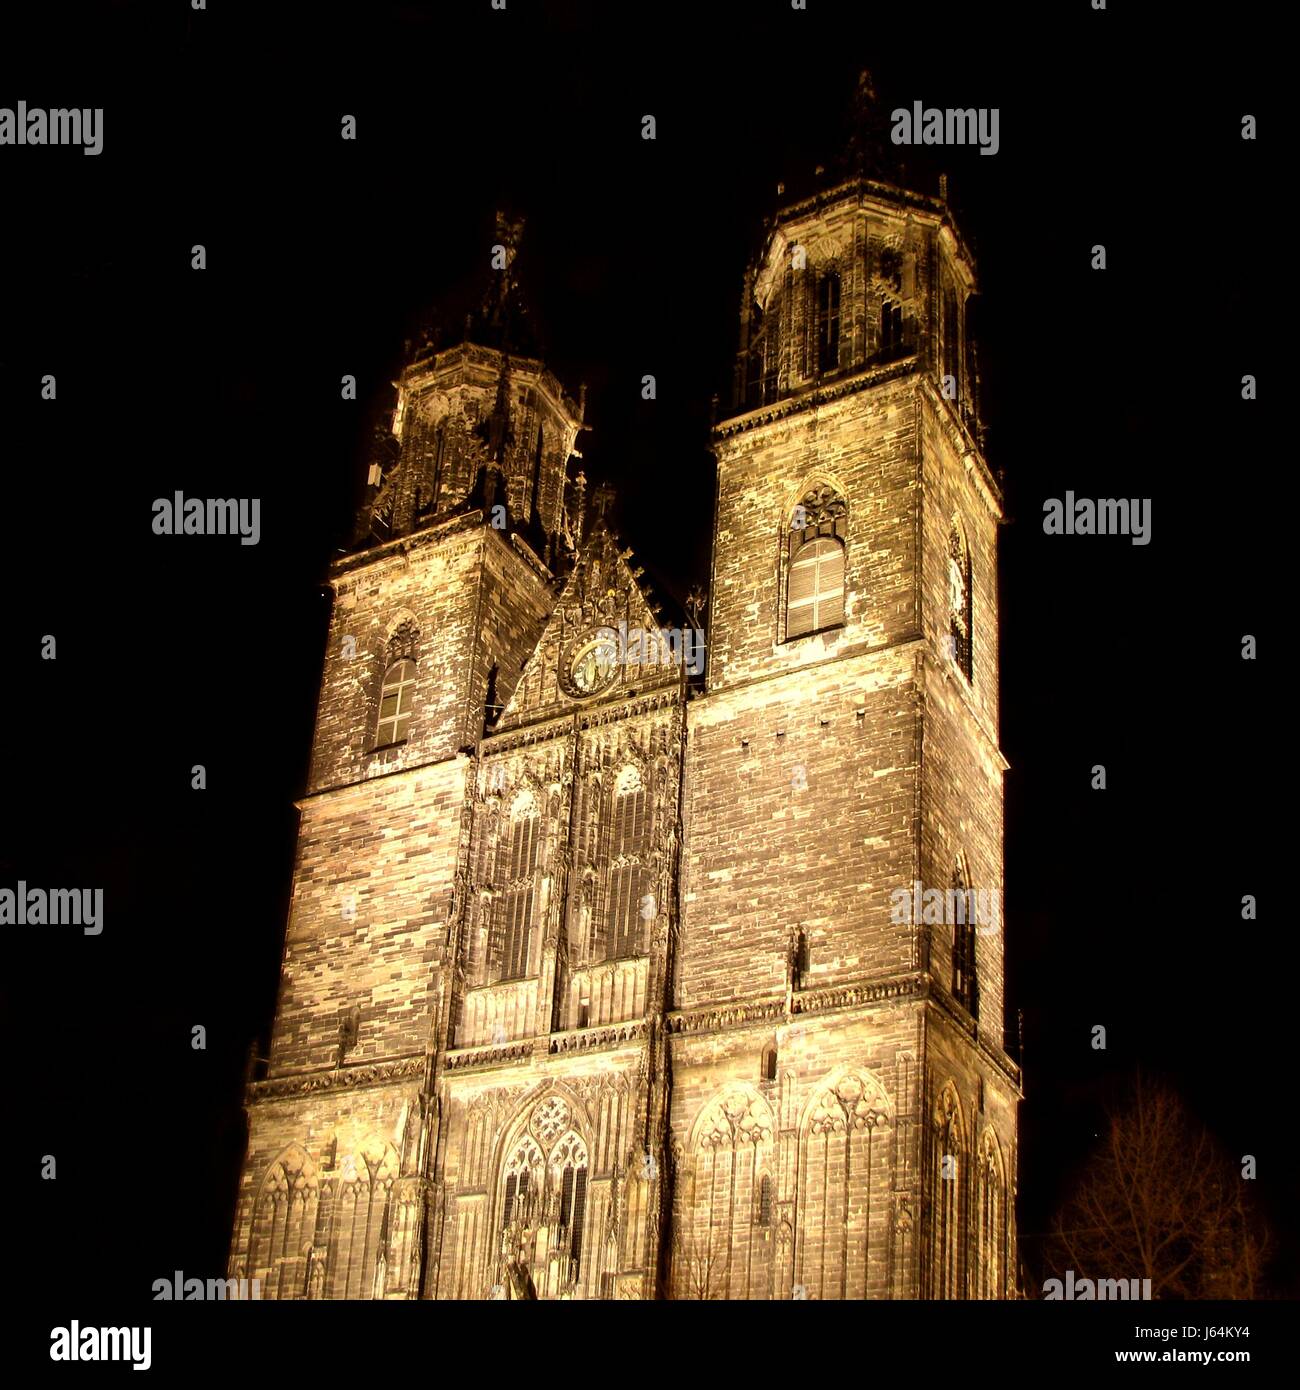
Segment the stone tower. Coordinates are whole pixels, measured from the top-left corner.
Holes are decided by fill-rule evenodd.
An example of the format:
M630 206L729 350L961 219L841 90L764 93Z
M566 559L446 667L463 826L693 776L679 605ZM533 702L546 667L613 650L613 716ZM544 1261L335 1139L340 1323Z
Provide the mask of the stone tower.
M996 487L982 458L965 330L973 267L943 203L858 176L779 212L746 279L734 413L714 430L718 474L707 679L700 679L700 607L681 626L663 627L634 560L570 466L583 412L520 341L512 272L515 227L500 226L506 265L459 346L417 348L398 382L393 425L380 442L352 548L331 569L334 602L267 1074L248 1083L249 1137L230 1266L276 1298L714 1298L1007 1297L1015 1292L1014 1191L1018 1073L1002 1051L1001 758L997 748Z
M674 1283L678 1295L765 1298L1009 1297L1015 1290L1014 1195L1019 1074L1003 1050L1002 757L999 751L996 550L1001 494L981 455L966 323L974 266L943 202L858 176L781 208L745 281L734 413L713 432L718 465L707 692L689 705L680 931L671 1022Z

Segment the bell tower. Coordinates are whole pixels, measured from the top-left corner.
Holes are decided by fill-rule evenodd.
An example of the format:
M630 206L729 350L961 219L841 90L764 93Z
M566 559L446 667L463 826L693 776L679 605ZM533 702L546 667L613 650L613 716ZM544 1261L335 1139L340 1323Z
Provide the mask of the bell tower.
M567 469L583 413L528 345L512 270L519 227L498 218L499 269L480 310L455 345L417 344L398 380L391 426L378 442L351 546L329 569L333 601L306 793L297 804L301 818L276 1011L265 1074L249 1078L249 1136L230 1260L232 1274L259 1280L262 1298L413 1298L421 1295L438 1112L431 1090L457 987L454 929L465 904L478 749L486 727L508 702L554 606L557 575L573 562L575 530L566 508Z
M1002 497L983 456L975 364L968 334L976 268L945 202L857 172L780 206L745 277L732 413L713 430L718 469L707 692L689 706L686 830L673 1061L678 1289L747 1298L1010 1297L1015 1289L1014 1203L1019 1072L1003 1050L1002 757L998 745L997 537Z

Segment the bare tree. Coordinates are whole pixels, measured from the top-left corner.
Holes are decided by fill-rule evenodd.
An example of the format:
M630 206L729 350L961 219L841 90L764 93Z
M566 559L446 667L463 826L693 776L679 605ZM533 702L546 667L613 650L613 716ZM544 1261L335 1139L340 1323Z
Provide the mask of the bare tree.
M1108 1132L1087 1164L1076 1187L1056 1217L1044 1257L1051 1273L1061 1278L1071 1268L1077 1279L1149 1278L1152 1299L1246 1299L1263 1295L1262 1279L1269 1243L1268 1232L1254 1213L1241 1167L1223 1154L1207 1131L1191 1119L1177 1094L1167 1086L1137 1076L1126 1108L1109 1116Z
M713 1249L711 1245L701 1248L690 1229L679 1229L673 1240L673 1261L683 1298L702 1301L725 1299L724 1284L728 1256L721 1248Z

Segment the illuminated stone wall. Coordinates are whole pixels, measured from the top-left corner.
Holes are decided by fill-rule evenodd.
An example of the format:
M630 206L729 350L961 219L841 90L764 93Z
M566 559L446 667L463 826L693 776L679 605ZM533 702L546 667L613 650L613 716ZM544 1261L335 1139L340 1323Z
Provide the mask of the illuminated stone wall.
M249 1088L250 1138L230 1267L280 1298L882 1298L1015 1296L1016 1071L1003 1047L1002 758L998 750L997 561L1000 492L981 455L964 323L975 274L940 202L908 195L891 214L879 185L802 206L770 234L745 293L787 294L779 390L715 428L718 479L706 680L689 682L671 661L609 652L609 631L660 628L633 557L550 455L543 492L549 560L473 503L469 472L450 514L407 506L407 532L340 559L269 1064ZM444 389L472 393L481 424L498 358L466 350L403 377L402 451L416 481L391 473L389 499L424 486L424 440ZM821 326L815 284L782 270L796 245L814 246L815 274L841 274L842 348L823 372L807 350ZM409 730L398 745L376 747L386 674L405 661L415 669ZM545 402L510 382L510 420L541 410L562 432L581 418L536 363ZM918 909L957 884L997 904L994 918L967 925ZM908 341L882 356L873 320L884 285L912 306ZM525 461L511 456L511 515L519 511ZM812 600L817 621L799 626L792 605Z

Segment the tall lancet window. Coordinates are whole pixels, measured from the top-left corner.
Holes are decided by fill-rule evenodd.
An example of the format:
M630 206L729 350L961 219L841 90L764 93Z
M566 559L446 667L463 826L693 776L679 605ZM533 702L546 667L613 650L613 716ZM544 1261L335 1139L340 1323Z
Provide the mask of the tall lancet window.
M933 1203L932 1238L931 1296L940 1299L961 1298L962 1221L966 1218L961 1198L965 1159L963 1134L959 1106L950 1086L945 1088L939 1100L934 1118L934 1179L936 1187Z
M629 766L623 769L615 783L612 801L610 838L609 921L606 956L612 959L645 954L649 923L658 913L652 896L649 863L649 807L647 791L639 767Z
M973 665L971 561L969 547L960 520L954 517L949 534L949 608L951 655L969 683L972 679Z
M307 1297L308 1261L305 1252L312 1250L320 1191L314 1166L302 1148L293 1143L268 1170L258 1194L253 1215L249 1268L249 1276L260 1280L265 1298L290 1299Z
M1003 1187L1000 1156L996 1137L989 1129L984 1135L979 1170L979 1206L978 1215L979 1269L976 1292L979 1298L996 1299L1003 1297L1004 1281L1005 1247Z
M817 334L818 372L825 373L835 370L839 363L841 282L838 272L830 269L819 277L817 283Z
M539 820L535 798L525 790L514 799L499 847L499 880L500 886L498 939L500 952L498 979L522 978L531 972L533 957L535 879L538 863Z
M978 1016L978 987L976 950L975 894L968 889L967 878L963 862L959 859L953 874L951 901L954 907L953 976L952 993L974 1018Z
M570 1132L557 1142L549 1157L552 1191L558 1193L556 1221L557 1244L562 1252L566 1246L570 1265L564 1284L575 1282L580 1276L586 1203L588 1160L586 1146L575 1133Z
M502 1225L505 1232L519 1231L531 1225L535 1219L542 1196L542 1179L545 1172L543 1157L538 1145L525 1134L517 1144L506 1162L503 1201Z

